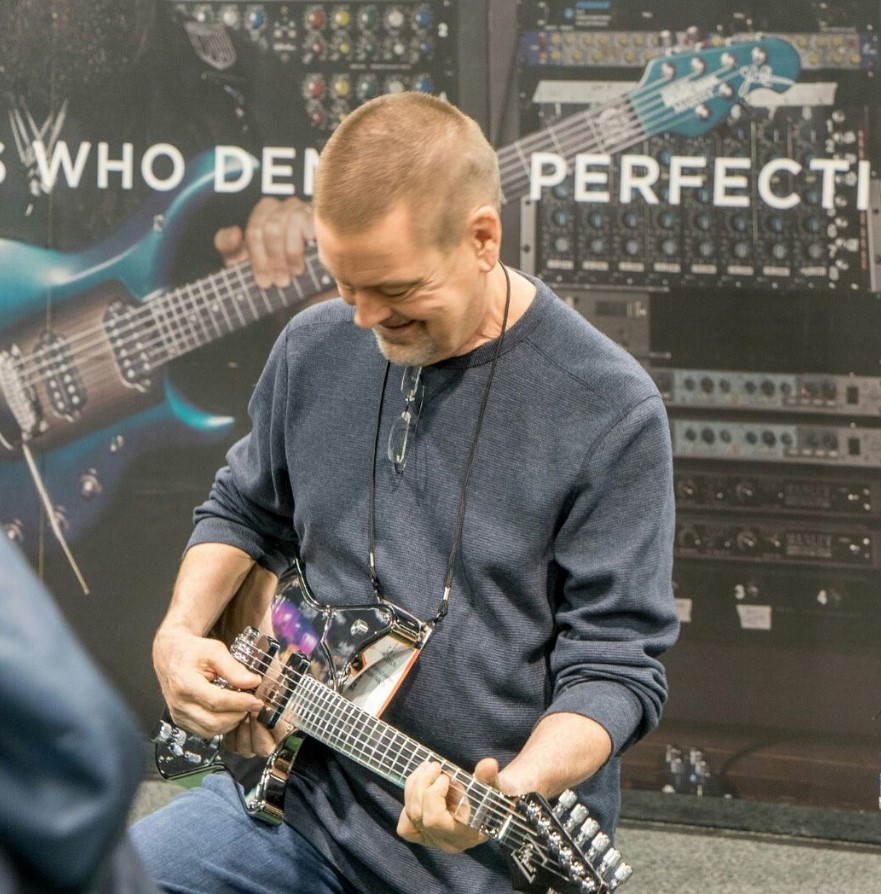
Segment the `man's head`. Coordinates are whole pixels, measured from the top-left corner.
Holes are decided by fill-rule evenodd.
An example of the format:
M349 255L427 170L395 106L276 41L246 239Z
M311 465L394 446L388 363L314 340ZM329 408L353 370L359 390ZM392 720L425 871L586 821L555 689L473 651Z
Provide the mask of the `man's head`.
M318 217L342 236L365 230L400 203L408 204L425 240L447 250L461 240L468 211L485 204L500 209L501 195L497 156L475 121L445 101L420 92L384 95L359 107L341 123L323 150L316 180L314 203Z
M424 365L465 353L498 335L505 292L499 289L497 264L501 240L499 171L496 156L475 122L445 102L423 94L388 95L358 108L334 133L321 156L315 188L315 221L321 257L336 279L343 299L355 307L355 323L373 330L382 353L394 363Z

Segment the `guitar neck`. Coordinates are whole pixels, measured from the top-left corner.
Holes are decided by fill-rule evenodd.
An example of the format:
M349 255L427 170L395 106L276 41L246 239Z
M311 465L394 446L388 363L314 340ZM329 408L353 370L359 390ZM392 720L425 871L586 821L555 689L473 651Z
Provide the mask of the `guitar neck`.
M343 697L313 677L306 675L300 679L283 715L285 720L312 737L401 788L411 773L425 761L437 762L460 790L461 820L473 828L489 831L502 842L513 831L511 848L521 846L525 834L523 824L517 820L514 801L442 757Z
M319 261L316 248L310 245L305 256L305 271L285 287L274 286L264 289L256 284L249 261L220 270L206 277L164 293L149 301L139 311L147 316L146 325L152 329L152 358L154 365L159 365L236 331L282 310L296 311L311 299L333 287L333 279Z

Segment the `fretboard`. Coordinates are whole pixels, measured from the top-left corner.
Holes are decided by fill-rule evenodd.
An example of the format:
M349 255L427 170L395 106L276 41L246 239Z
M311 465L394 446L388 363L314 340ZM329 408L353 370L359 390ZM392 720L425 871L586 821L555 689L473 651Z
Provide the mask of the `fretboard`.
M513 847L519 846L528 835L528 829L517 817L514 801L396 729L346 699L316 679L307 675L300 678L284 712L284 719L299 729L401 788L411 773L424 761L438 762L444 774L450 777L461 791L460 803L469 809L460 811L461 820L474 828L489 830L502 841L510 834Z
M276 312L287 310L293 313L314 297L333 288L335 282L318 260L315 246L308 248L305 259L305 272L294 279L288 287L261 288L256 284L249 262L220 270L204 278L161 294L133 312L140 316L140 321L151 346L152 365L157 366L232 333Z

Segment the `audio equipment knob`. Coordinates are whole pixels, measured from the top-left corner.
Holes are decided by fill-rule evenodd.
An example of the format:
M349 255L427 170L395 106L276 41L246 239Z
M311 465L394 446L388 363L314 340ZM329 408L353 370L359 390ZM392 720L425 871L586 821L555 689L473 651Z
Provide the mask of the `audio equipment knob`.
M706 376L701 379L700 384L701 389L704 393L708 394L712 394L715 389L715 384L712 378Z
M240 23L240 15L237 7L233 7L227 6L222 9L220 17L222 24L229 28L237 28Z
M401 93L406 91L406 84L400 77L391 77L385 81L385 92L392 94Z
M361 76L358 80L356 87L356 94L359 100L365 102L379 95L380 90L377 78L373 75L368 74Z
M638 212L634 211L628 211L623 214L622 221L623 225L629 229L633 229L639 226L640 218Z
M308 77L304 83L303 88L303 96L308 99L319 99L324 95L326 87L324 79L319 73Z
M606 254L606 240L598 238L590 241L590 253L599 256Z
M697 487L692 479L681 479L677 484L676 489L679 497L690 498L694 497L697 491Z
M405 15L402 9L398 7L393 7L385 13L385 22L388 28L392 30L398 30L405 24Z
M332 25L336 28L347 28L351 22L351 13L347 8L342 7L334 10L332 17Z
M679 252L679 246L676 240L672 239L666 239L661 241L660 248L661 253L667 257L675 257Z
M358 13L357 18L359 26L363 29L367 30L371 30L375 28L378 22L378 12L376 6L370 5L361 8Z
M248 14L248 24L252 30L259 30L265 25L266 17L264 10L258 8L251 10Z
M571 247L571 242L567 237L561 236L554 240L554 247L556 251L562 254L565 254L569 252Z
M348 98L351 92L351 82L348 75L339 75L334 78L332 87L332 91L335 97L342 99Z
M326 14L323 8L319 6L314 6L307 10L304 15L304 23L307 28L312 29L319 30L324 27L326 20Z
M749 258L752 252L752 248L751 244L742 240L738 240L733 247L733 253L738 259L743 260Z
M569 221L569 213L564 209L556 209L553 213L552 218L555 225L560 226L566 226Z
M593 211L588 216L588 225L594 229L602 229L605 225L605 217L600 211Z
M716 434L714 430L710 428L704 428L701 433L701 438L706 444L711 445L715 443L716 439Z
M90 500L101 494L103 487L95 469L89 469L80 476L80 496L86 500Z
M738 481L735 486L734 491L735 495L740 502L749 502L755 495L755 486L748 480Z
M758 547L758 539L755 533L749 529L743 529L737 533L735 540L738 550L747 553L752 552Z
M641 246L638 240L634 239L628 239L624 245L624 250L626 254L632 257L640 253Z
M433 23L434 17L433 13L430 7L426 6L422 6L417 11L414 17L414 23L417 28L422 29L427 29L431 27Z

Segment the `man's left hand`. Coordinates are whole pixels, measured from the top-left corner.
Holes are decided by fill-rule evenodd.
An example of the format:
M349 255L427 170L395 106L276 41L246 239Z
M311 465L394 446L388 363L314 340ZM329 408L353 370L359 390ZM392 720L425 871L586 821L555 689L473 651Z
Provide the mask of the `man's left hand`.
M440 763L424 762L408 778L405 785L405 805L400 815L397 827L398 834L407 841L438 849L447 853L457 853L485 842L486 836L468 825L471 807L463 785L442 772ZM483 758L477 765L474 772L475 778L494 788L499 788L499 764L494 758Z

